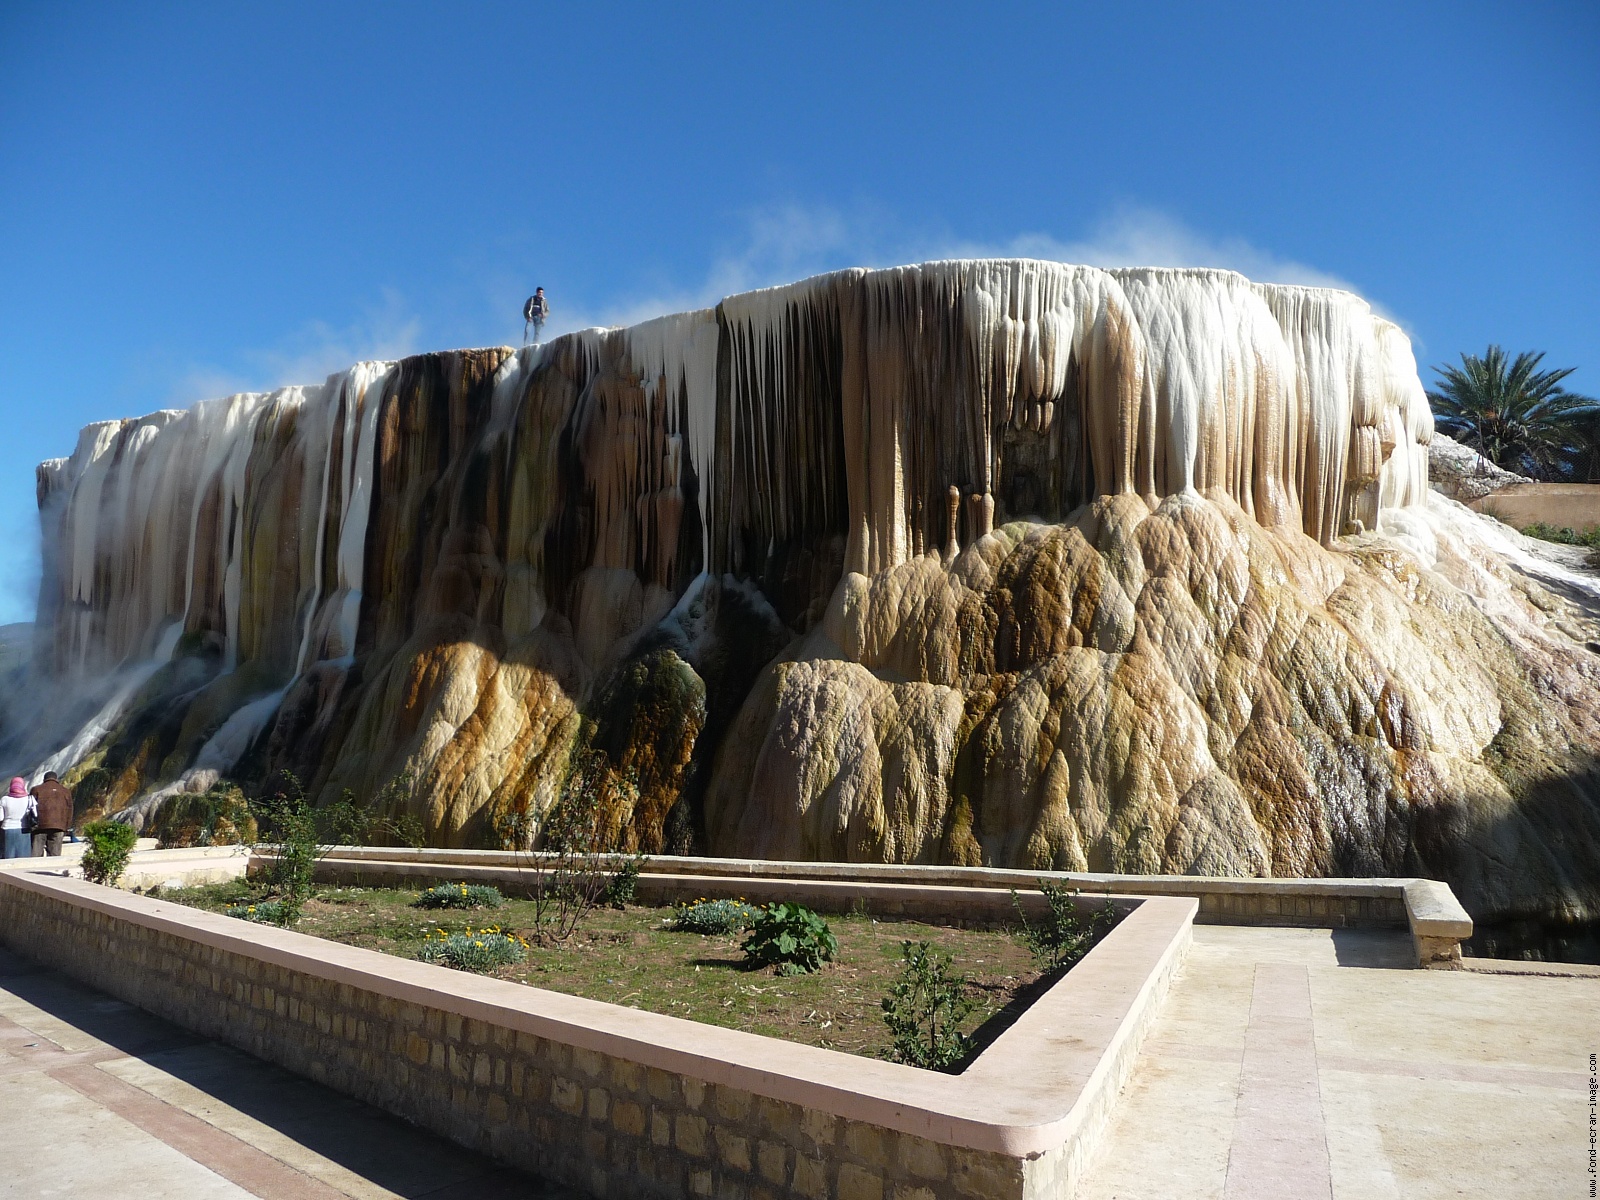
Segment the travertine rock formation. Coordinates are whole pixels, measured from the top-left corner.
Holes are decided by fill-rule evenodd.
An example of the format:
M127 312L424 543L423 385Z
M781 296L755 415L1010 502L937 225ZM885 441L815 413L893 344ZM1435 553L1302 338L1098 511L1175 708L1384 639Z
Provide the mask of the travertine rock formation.
M570 335L536 349L462 351L357 367L327 383L89 427L73 457L40 468L47 553L40 616L53 712L42 706L8 741L17 764L68 768L111 808L227 774L249 781L292 768L320 795L372 795L405 770L417 780L410 804L439 844L494 844L512 816L554 804L577 746L602 751L617 821L640 846L716 853L1235 874L1433 874L1452 881L1479 917L1580 934L1600 907L1600 835L1594 756L1600 745L1600 662L1586 581L1531 562L1486 522L1428 489L1431 419L1405 336L1348 293L1254 284L1226 271L1093 269L1038 262L978 261L830 275L635 327Z
M1429 463L1430 485L1442 494L1465 503L1480 499L1503 487L1536 482L1530 478L1503 469L1474 450L1437 431L1429 447Z

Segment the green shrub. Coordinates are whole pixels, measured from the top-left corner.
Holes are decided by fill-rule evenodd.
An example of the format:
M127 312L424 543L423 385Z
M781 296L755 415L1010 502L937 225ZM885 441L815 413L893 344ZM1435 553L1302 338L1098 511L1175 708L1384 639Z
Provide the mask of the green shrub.
M612 874L606 889L605 900L614 909L621 910L635 902L638 883L642 868L643 855L636 853L621 860L616 871Z
M748 967L774 966L782 975L807 973L819 970L823 962L832 960L837 952L837 940L827 923L818 913L798 904L778 903L765 906L756 913L742 947Z
M573 754L559 800L545 812L527 811L500 812L493 823L503 846L516 854L531 883L533 914L532 938L540 945L563 945L591 913L605 905L623 906L631 897L638 878L639 855L626 852L624 827L625 816L636 809L639 797L636 769L617 769L603 750L586 747L592 726L581 735L579 748Z
M498 908L504 899L498 889L492 886L460 884L441 884L428 888L413 902L412 906L430 909L446 909Z
M1049 906L1049 914L1037 925L1028 922L1017 894L1012 892L1013 904L1021 920L1021 937L1044 972L1068 969L1082 959L1121 919L1109 902L1084 914L1079 913L1074 899L1077 891L1040 879L1039 887Z
M971 1039L958 1028L977 1005L966 995L967 977L951 972L952 956L932 953L929 943L904 941L902 945L902 974L881 1003L885 1021L894 1039L887 1057L905 1064L928 1069L947 1070L964 1059L971 1047Z
M671 922L671 929L705 935L725 935L743 931L751 925L757 916L757 910L743 901L730 899L706 900L702 899L690 904L682 904L676 907Z
M282 901L264 900L257 903L231 905L223 910L226 916L259 923L283 926L288 924L289 909Z
M347 788L337 801L319 808L307 798L297 778L291 772L282 771L279 790L254 802L252 807L263 841L261 848L270 855L269 886L284 910L283 925L294 925L311 894L316 864L337 844L373 844L378 842L420 845L420 825L411 817L392 818L382 814L402 805L412 786L411 776L404 772L382 788L369 809L356 806L352 792Z
M1580 532L1570 527L1558 527L1542 522L1537 522L1521 529L1522 533L1526 536L1554 543L1600 548L1600 527L1589 528Z
M1589 549L1585 564L1591 569L1600 569L1600 526L1578 531L1570 527L1556 527L1546 523L1537 522L1520 530L1526 536L1556 543L1585 547Z
M105 820L87 823L80 832L89 843L81 861L85 880L114 887L125 870L132 850L138 839L138 832L130 825L119 822Z
M318 813L303 794L296 779L286 772L289 788L257 802L257 812L266 848L272 856L268 881L277 898L281 918L277 924L294 925L311 893L316 862L327 852L328 846L319 835ZM326 814L321 823L326 828L333 823ZM327 843L339 840L336 836L328 836Z
M452 933L441 929L429 935L418 952L418 958L422 961L468 971L481 972L521 961L526 957L527 943L519 936L502 931L497 925L474 931L470 929Z

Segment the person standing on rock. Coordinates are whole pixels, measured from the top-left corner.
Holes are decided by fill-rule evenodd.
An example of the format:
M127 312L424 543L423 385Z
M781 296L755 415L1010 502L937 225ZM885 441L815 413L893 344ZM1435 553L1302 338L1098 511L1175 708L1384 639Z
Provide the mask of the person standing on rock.
M531 329L531 340L536 343L539 341L543 327L549 313L549 305L541 286L536 288L535 294L528 299L524 307L525 325L524 345L529 343Z
M31 857L31 844L28 826L36 809L36 802L29 793L25 781L20 777L15 777L11 780L8 794L0 798L0 852L0 857L6 859Z
M36 806L36 818L32 833L33 841L32 852L34 856L61 856L63 837L73 824L73 799L71 791L60 782L55 772L47 772L42 782L31 790Z

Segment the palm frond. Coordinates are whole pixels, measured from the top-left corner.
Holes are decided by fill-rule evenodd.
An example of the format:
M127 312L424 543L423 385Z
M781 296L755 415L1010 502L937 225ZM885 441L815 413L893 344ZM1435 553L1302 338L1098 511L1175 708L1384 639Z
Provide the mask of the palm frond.
M1538 476L1562 478L1578 473L1581 458L1592 474L1599 400L1567 391L1560 385L1576 368L1539 370L1545 352L1521 352L1510 362L1501 346L1491 344L1483 356L1462 353L1460 366L1444 364L1435 367L1437 386L1426 391L1439 428L1503 467Z

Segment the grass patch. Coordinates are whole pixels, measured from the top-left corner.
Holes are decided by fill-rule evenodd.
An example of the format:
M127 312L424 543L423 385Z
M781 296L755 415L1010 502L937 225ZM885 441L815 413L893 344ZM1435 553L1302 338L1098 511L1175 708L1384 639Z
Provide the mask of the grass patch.
M1009 928L956 928L913 921L881 920L858 914L826 918L838 945L832 960L811 974L777 975L775 968L749 969L742 948L744 921L729 921L728 933L699 933L675 926L684 908L597 909L565 944L525 946L521 960L481 968L491 976L570 994L871 1057L890 1057L895 1039L885 1021L884 999L903 977L905 942L927 943L931 954L949 955L974 1006L949 1033L967 1036L967 1060L998 1036L1057 976L1040 969L1027 945ZM317 888L305 905L297 930L343 943L415 959L441 952L424 948L473 931L475 941L482 933L472 912L417 909L418 890L375 888ZM160 892L161 898L215 911L252 902L252 884L236 882ZM533 903L507 897L495 913L499 931L521 942L533 927Z

